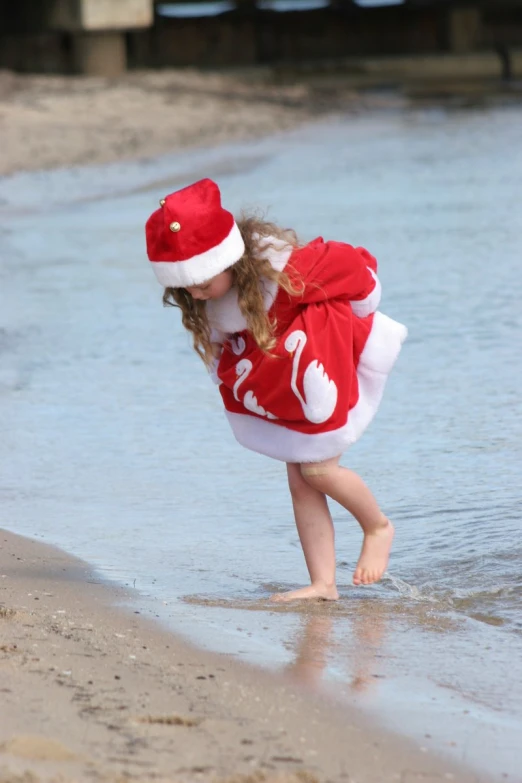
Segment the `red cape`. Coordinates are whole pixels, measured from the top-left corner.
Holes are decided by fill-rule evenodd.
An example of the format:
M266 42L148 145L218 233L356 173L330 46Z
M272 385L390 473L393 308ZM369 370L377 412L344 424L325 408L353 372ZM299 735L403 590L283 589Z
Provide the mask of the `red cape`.
M315 462L339 455L360 436L377 411L387 378L407 334L406 327L375 311L380 299L380 284L376 276L377 262L366 250L337 242L324 242L320 237L304 247L294 249L283 267L297 285L305 285L302 294L291 296L279 287L268 311L269 318L276 319L276 345L269 355L262 353L246 328L227 336L217 370L220 390L230 424L238 441L250 449L287 462ZM272 252L272 264L281 269L281 250Z

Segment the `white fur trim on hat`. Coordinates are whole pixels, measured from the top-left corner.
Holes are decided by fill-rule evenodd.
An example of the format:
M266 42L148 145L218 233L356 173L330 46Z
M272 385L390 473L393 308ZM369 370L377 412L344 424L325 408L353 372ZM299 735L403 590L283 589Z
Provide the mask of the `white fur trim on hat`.
M238 261L244 253L245 246L238 225L234 222L231 230L227 237L219 244L202 253L182 261L170 261L152 262L152 266L158 280L164 287L178 288L202 284L224 271Z

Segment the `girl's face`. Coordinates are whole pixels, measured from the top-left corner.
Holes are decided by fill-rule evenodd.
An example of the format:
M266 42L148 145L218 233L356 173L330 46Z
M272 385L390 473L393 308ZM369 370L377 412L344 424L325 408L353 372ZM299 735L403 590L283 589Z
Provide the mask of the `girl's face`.
M226 294L231 288L233 284L233 274L231 269L228 269L217 275L206 282L199 285L186 287L185 289L193 299L202 300L218 299Z

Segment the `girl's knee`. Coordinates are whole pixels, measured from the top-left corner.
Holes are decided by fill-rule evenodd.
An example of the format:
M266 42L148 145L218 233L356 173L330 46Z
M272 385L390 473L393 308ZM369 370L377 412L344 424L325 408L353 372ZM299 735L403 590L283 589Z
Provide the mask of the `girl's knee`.
M338 467L337 463L338 459L333 459L317 463L302 463L300 466L300 474L303 480L310 486L320 490L328 483L330 478Z

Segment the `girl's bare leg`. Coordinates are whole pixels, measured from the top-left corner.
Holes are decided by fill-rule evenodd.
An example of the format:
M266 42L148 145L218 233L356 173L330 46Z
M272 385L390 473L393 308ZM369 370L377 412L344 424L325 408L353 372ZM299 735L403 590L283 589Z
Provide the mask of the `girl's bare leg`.
M387 566L394 533L394 527L381 511L373 494L358 475L338 464L339 457L319 463L301 465L301 474L311 488L332 498L349 511L359 523L364 533L363 547L352 579L355 585L370 584L379 580L385 571Z
M325 494L311 486L301 475L300 464L287 464L288 479L298 532L310 576L311 584L305 588L272 596L273 601L283 602L308 598L319 598L334 600L339 598L335 582L335 562L334 529Z

